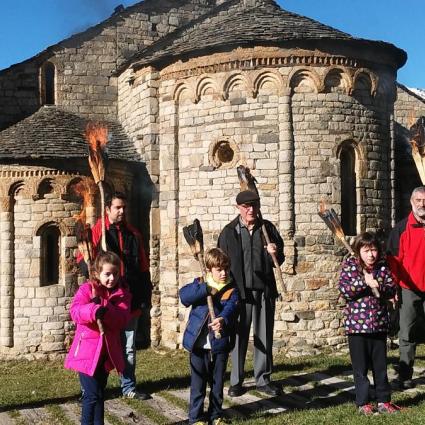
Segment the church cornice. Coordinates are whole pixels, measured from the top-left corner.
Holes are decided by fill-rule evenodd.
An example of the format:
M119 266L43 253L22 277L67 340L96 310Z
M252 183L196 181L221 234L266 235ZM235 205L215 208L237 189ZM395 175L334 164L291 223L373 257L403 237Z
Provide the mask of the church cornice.
M235 70L253 70L263 68L273 68L305 66L322 67L333 67L337 66L351 68L363 68L372 69L377 66L371 62L341 55L328 55L318 51L298 50L285 50L270 47L272 48L237 49L229 53L217 53L212 55L195 58L185 62L179 61L165 68L160 71L161 79L166 80L176 80L199 75L223 72L229 72Z

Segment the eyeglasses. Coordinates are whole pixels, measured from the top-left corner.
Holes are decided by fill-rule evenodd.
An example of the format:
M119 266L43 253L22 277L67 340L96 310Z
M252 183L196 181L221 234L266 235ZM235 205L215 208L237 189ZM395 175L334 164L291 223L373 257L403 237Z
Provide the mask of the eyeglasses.
M259 204L257 203L253 203L255 204L240 204L239 207L243 208L245 210L253 209L253 210L259 207Z

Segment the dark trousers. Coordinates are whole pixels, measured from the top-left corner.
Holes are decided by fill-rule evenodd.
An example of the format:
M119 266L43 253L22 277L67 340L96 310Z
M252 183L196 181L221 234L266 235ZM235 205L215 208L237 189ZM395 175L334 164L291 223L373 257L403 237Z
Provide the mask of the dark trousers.
M399 336L399 349L400 355L399 372L400 380L405 381L403 380L411 379L412 375L417 343L415 334L418 322L425 317L425 293L413 291L403 288L402 287L401 297L400 316L399 327L400 325Z
M257 386L262 386L270 384L273 364L273 356L272 354L275 307L275 299L265 298L263 291L252 291L252 297L249 299L240 303L240 313L236 337L235 346L231 354L232 369L231 370L231 385L242 385L245 374L244 370L251 326L253 326L254 346L254 375Z
M356 405L361 406L369 403L369 391L370 383L367 374L370 369L372 371L376 397L377 402L389 402L391 399L391 388L388 381L387 370L387 355L386 334L381 333L379 334L354 334L348 336L348 340L354 378L356 398Z
M212 354L210 350L200 349L195 348L190 354L191 378L189 418L189 425L198 421L205 420L204 415L204 401L206 394L206 387L208 382L210 389L209 404L208 413L208 420L213 420L223 416L222 403L223 405L223 394L224 378L228 357L228 353L224 353Z
M80 383L83 390L82 397L82 406L81 425L104 425L104 392L107 384L108 374L105 370L103 363L96 369L94 376L90 376L83 373L79 373Z

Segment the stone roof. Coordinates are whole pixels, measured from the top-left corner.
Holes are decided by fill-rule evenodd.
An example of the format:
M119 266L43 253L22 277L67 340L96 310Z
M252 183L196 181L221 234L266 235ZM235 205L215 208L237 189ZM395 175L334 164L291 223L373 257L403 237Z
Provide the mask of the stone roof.
M122 71L131 64L136 68L155 63L170 63L184 57L192 57L203 53L208 54L224 48L233 48L241 46L268 45L281 45L286 42L302 40L337 40L372 45L391 50L393 55L397 57L397 63L402 66L407 58L405 52L389 43L378 41L371 41L357 38L314 20L282 9L272 0L229 0L214 9L208 14L173 32L138 53L118 71Z
M108 26L113 25L119 25L119 22L134 13L142 13L146 14L157 13L166 13L170 8L183 7L191 0L145 0L137 2L133 5L122 8L117 6L111 16L95 25L91 26L84 30L76 33L50 46L33 56L19 63L13 64L10 67L0 70L0 74L4 72L8 71L12 68L24 63L37 59L41 62L47 57L49 57L57 51L67 47L72 46L76 43L82 43L92 38ZM217 0L204 0L204 2L212 8Z
M83 158L88 156L88 147L84 137L84 132L89 119L62 110L56 106L43 106L36 113L14 125L0 132L0 161L6 159L52 159ZM108 158L126 161L140 161L140 157L118 122L109 121L104 123L108 128L109 140L107 146Z

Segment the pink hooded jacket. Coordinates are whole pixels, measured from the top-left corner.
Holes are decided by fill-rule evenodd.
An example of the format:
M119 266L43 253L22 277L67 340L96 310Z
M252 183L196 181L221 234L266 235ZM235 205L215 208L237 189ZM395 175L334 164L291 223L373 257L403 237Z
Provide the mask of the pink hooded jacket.
M124 369L123 351L121 346L120 333L130 319L131 293L125 288L119 285L111 294L103 285L96 285L97 294L101 299L101 304L92 303L92 287L90 282L86 282L79 289L73 299L70 310L71 318L77 324L76 334L68 354L65 360L65 368L75 370L93 376L99 361L102 352L106 353L105 369L109 372L115 368L120 374ZM102 321L104 326L105 334L101 337L95 316L96 312L101 306L105 306L107 310Z

